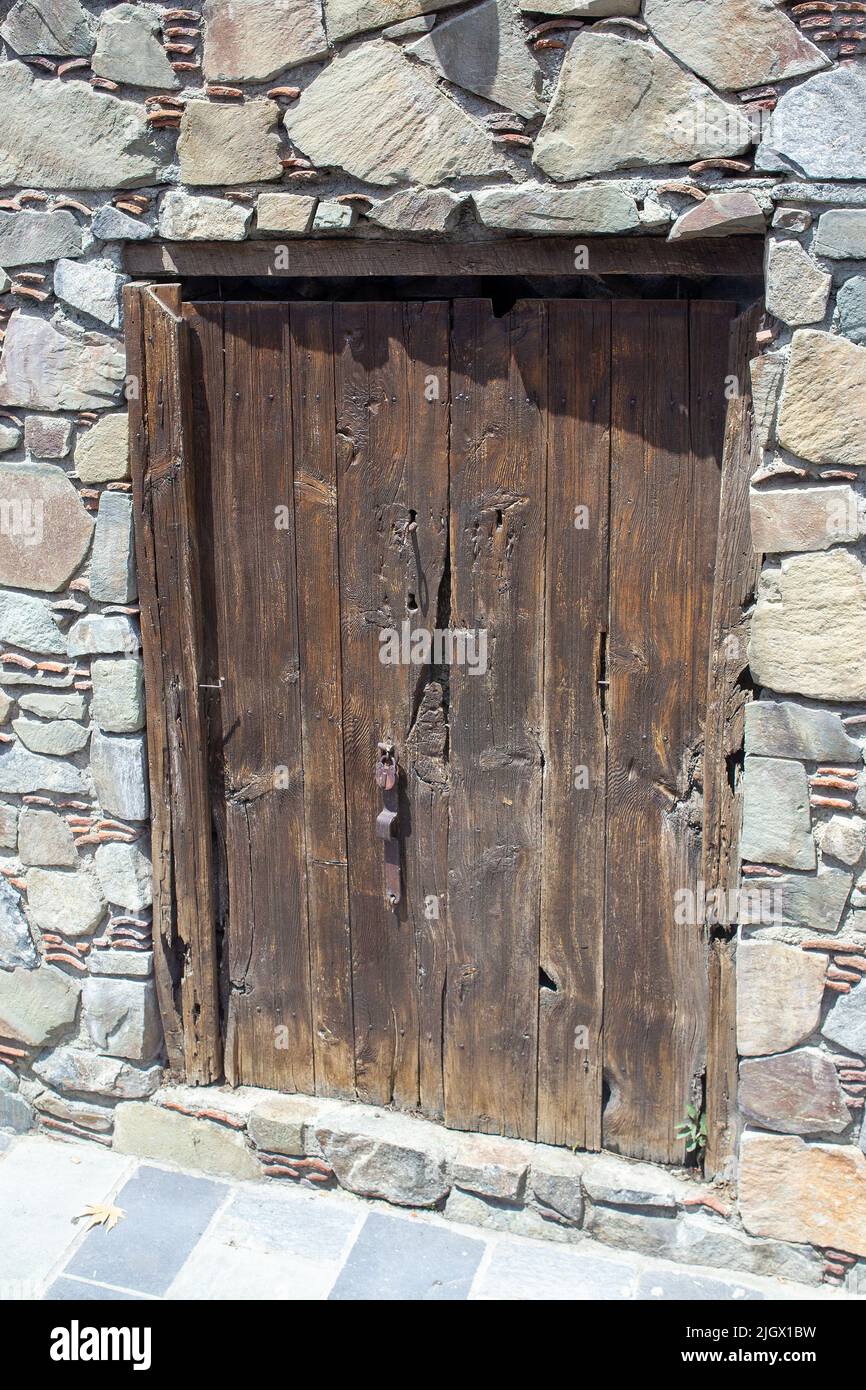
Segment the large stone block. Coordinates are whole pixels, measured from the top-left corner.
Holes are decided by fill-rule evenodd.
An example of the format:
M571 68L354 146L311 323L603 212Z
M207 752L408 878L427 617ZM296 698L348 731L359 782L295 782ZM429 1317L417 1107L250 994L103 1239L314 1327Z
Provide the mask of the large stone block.
M106 614L92 613L84 616L75 623L68 634L68 654L72 657L100 654L136 654L141 647L138 633L130 618L121 614Z
M47 722L22 716L12 721L12 728L25 747L33 753L50 755L58 757L66 757L84 748L90 736L89 730L76 722L68 720L56 720Z
M43 964L36 970L22 969L0 972L0 1033L4 1038L17 1040L29 1047L40 1048L49 1044L72 1024L76 1016L80 991L79 983L54 967Z
M335 1107L333 1111L324 1110L317 1121L315 1133L327 1163L334 1171L341 1185L363 1196L380 1198L398 1205L429 1207L436 1205L448 1192L450 1184L447 1168L447 1141L444 1135L431 1134L429 1125L412 1117L365 1107L348 1117L344 1109Z
M816 828L816 838L824 857L828 856L850 865L856 864L862 856L866 842L866 822L860 816L849 816L833 815L829 820Z
M739 1107L746 1118L767 1129L801 1135L843 1132L851 1124L851 1114L847 1107L836 1066L826 1053L814 1046L778 1055L744 1060L740 1063L738 1099Z
M91 662L91 677L93 685L92 715L102 732L125 733L140 731L145 721L143 666L139 660L131 658L99 658Z
M487 189L472 194L479 223L497 229L554 234L576 233L590 235L634 231L641 223L634 196L614 184L598 183L567 189L525 183L517 186Z
M31 712L44 719L71 719L80 721L85 719L87 704L84 694L71 690L56 692L35 690L31 692L22 692L17 695L18 704L21 710Z
M88 870L71 872L61 869L33 868L27 873L28 903L34 923L43 931L56 932L73 939L92 933L102 920L107 905L97 880Z
M768 242L766 262L766 306L768 311L791 326L820 322L826 314L832 282L831 275L819 269L798 241L791 240Z
M452 1182L463 1190L502 1201L516 1201L522 1198L533 1148L518 1141L483 1135L454 1133L451 1137L452 1147L449 1165Z
M90 785L85 771L57 758L38 755L28 751L17 741L8 752L0 755L0 793L27 793L39 791L51 791L67 793L89 793Z
M54 278L54 293L67 304L106 325L115 328L119 327L121 321L120 292L129 277L117 272L110 263L92 261L81 263L63 258L56 264Z
M737 90L811 73L829 66L829 60L798 29L773 0L713 0L709 5L703 0L645 0L644 18L651 31L663 46L689 68L720 90Z
M82 250L82 229L70 211L62 210L47 213L24 210L20 212L0 212L0 265L8 268L81 255Z
M584 1194L582 1182L582 1161L575 1154L561 1149L539 1147L533 1155L528 1184L528 1188L536 1202L566 1222L580 1225L584 1211Z
M737 953L737 1027L738 1049L742 1056L759 1056L786 1051L807 1039L818 1030L826 976L826 960L822 953L809 952L779 942L750 940L740 942Z
M72 422L60 417L31 415L26 418L24 435L25 447L31 458L42 460L54 460L65 458L70 452L74 430Z
M216 1123L170 1111L145 1102L132 1101L122 1103L117 1107L113 1146L117 1151L234 1179L247 1180L261 1176L261 1170L248 1148L242 1134Z
M839 330L847 337L861 346L866 346L866 276L855 276L845 281L838 291L836 303ZM866 231L864 231L864 246L866 246Z
M444 189L407 189L398 192L372 205L365 213L366 220L389 229L411 233L441 234L451 229L467 199L468 195L458 195Z
M846 468L866 466L866 350L842 337L812 329L801 329L794 334L790 362L782 399L778 425L778 439L787 449L814 463Z
M46 591L55 591L64 587L86 556L93 530L93 522L63 469L54 464L0 464L0 583ZM26 604L19 605L19 619L22 623ZM13 604L6 605L11 623ZM35 622L35 608L30 614Z
M158 1065L135 1067L125 1060L104 1056L74 1044L56 1049L34 1064L33 1070L42 1082L62 1092L100 1095L121 1100L141 1100L152 1094L159 1084L162 1068Z
M143 735L107 735L95 728L91 740L91 770L96 793L105 814L135 821L147 819L149 805L145 741Z
M866 609L866 583L862 563L851 553L839 549L783 559L780 572L764 572L759 583L758 596L752 620L748 657L755 682L777 692L794 693L830 700L861 700L866 698L866 652L862 640Z
M86 484L126 479L129 474L129 435L128 416L124 413L103 416L86 432L79 435L74 454L75 469L80 481Z
M14 591L0 592L0 641L43 655L66 655L66 638L57 623L48 601Z
M669 234L669 240L682 240L764 232L766 220L763 210L754 195L745 190L710 194L696 206L690 207L678 217Z
M108 902L138 914L152 904L152 871L150 858L135 844L116 842L99 845L94 856L94 866L103 892Z
M509 170L505 158L495 148L488 133L443 92L433 77L393 45L383 40L344 51L315 78L283 120L291 141L317 165L334 166L373 184L418 183L429 187L453 178L502 174Z
M58 812L26 806L21 812L19 823L18 853L23 865L31 867L73 867L79 862L72 832L64 818Z
M866 979L853 988L848 995L842 995L837 998L829 1012L822 1028L823 1035L832 1042L859 1056L866 1057Z
M820 216L814 249L817 254L833 259L857 259L866 258L866 210L843 208L830 210Z
M771 119L763 127L763 137L756 156L756 168L766 170L793 170L797 175L812 179L866 179L866 129L862 117L866 94L866 70L860 65L846 63L826 73L821 73L781 94Z
M355 34L408 20L413 17L433 11L443 10L461 2L461 0L324 0L325 19L328 36L332 42L345 39Z
M206 196L192 197L177 189L164 196L160 210L159 225L160 235L169 240L244 240L254 210L221 198Z
M535 116L542 109L539 96L542 74L528 47L515 0L484 0L481 4L439 23L434 32L410 44L408 51L431 66L451 83L528 118Z
M0 107L5 115L0 130L0 185L27 185L48 189L119 189L157 183L161 178L161 160L152 141L143 106L97 90L84 81L45 81L20 62L0 63Z
M812 931L837 932L851 890L853 878L851 874L835 868L824 866L816 875L787 876L783 879L748 879L748 886L760 888L773 893L773 904L777 920L783 925L797 926Z
M866 1257L866 1157L857 1149L848 1146L807 1143L800 1137L747 1133L742 1140L739 1169L739 1207L744 1226L753 1234L793 1242L802 1242Z
M750 144L750 133L743 112L727 104L658 48L612 35L580 33L568 50L545 122L535 142L534 161L551 179L569 181L598 173L662 163L681 163L712 156L741 154Z
M94 73L115 82L146 88L155 88L167 91L178 88L181 83L171 64L171 60L160 40L160 22L154 12L134 4L117 4L102 14L91 66Z
M853 542L859 539L861 527L857 496L850 486L790 487L752 489L750 495L750 516L753 547L758 554L774 554L799 551L825 550L836 544Z
M256 1103L250 1113L247 1127L249 1135L257 1147L268 1152L290 1156L305 1155L307 1134L314 1126L322 1107L320 1102L311 1097L296 1095L272 1095Z
M90 594L96 600L109 603L130 604L137 596L134 549L132 499L127 495L105 491L101 495L92 552L90 575Z
M84 1020L89 1034L98 1048L109 1055L139 1061L152 1061L161 1049L162 1033L153 983L104 977L91 977L85 981L83 989Z
M138 216L131 216L109 204L98 209L93 215L91 226L94 237L103 241L138 241L152 238L154 234L152 227Z
M309 231L316 208L317 199L312 196L273 193L260 195L256 207L256 223L258 231L277 233L303 235Z
M16 0L9 8L5 21L0 28L0 35L15 52L23 56L74 57L87 57L92 53L95 41L95 21L77 0Z
M193 101L188 102L183 113L177 147L182 182L191 185L223 186L227 184L266 181L280 178L283 172L277 128L280 109L275 101L258 99L247 101L241 105Z
M743 859L805 869L815 868L816 852L812 837L808 779L804 767L799 762L751 756L746 760L745 769L741 851Z
M319 0L285 0L277 7L269 0L246 0L240 5L234 0L205 0L203 11L205 27L203 69L206 79L211 82L268 81L284 70L327 56L328 49Z
M120 390L125 370L125 355L117 344L95 334L73 337L59 331L45 320L16 310L10 319L0 362L0 404L49 411L102 409L114 403Z
M18 895L2 876L0 876L0 970L11 970L18 967L30 970L37 965L37 957L27 921Z

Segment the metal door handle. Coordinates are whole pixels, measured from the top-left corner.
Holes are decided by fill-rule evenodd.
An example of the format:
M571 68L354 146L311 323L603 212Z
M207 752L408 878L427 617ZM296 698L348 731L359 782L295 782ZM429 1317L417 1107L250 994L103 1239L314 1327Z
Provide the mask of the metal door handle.
M400 857L398 813L398 775L396 755L392 744L384 742L378 744L378 755L375 767L375 781L382 791L383 808L377 817L375 825L376 833L383 841L386 895L389 907L393 908L399 903L401 896Z

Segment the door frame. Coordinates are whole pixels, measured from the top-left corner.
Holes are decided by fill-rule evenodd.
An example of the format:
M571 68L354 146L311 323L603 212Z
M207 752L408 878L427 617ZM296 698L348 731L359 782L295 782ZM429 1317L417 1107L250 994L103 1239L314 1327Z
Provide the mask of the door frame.
M154 873L154 970L172 1077L197 1085L223 1079L214 872L211 843L204 703L203 619L197 506L192 468L190 404L183 386L190 342L181 312L183 292L180 282L147 277L124 288L131 470L145 678ZM462 243L384 240L296 239L278 268L274 241L242 244L134 242L126 248L126 268L144 277L377 276L538 275L758 277L763 269L763 238L742 236L718 241L672 243L656 238L520 238ZM734 322L728 372L736 384L729 398L724 447L706 709L702 876L708 900L715 888L734 890L739 880L738 802L729 780L729 761L742 748L744 707L748 700L744 607L755 583L760 560L751 549L747 488L758 457L747 368L763 312L757 305ZM734 933L728 925L710 930L705 1172L722 1172L737 1142ZM161 574L174 579L168 590L160 589Z

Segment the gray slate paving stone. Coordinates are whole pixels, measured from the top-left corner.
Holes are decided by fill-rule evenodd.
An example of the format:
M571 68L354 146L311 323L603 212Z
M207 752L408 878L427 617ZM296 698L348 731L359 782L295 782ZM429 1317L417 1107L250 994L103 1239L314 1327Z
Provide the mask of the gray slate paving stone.
M330 1301L459 1301L467 1298L485 1247L482 1241L415 1220L371 1212L330 1295Z
M44 1301L68 1301L72 1302L95 1301L148 1301L142 1296L73 1278L62 1276L53 1282L44 1295Z
M505 1239L494 1245L490 1262L474 1292L479 1298L501 1300L623 1300L633 1296L635 1289L635 1268L620 1260L556 1248L529 1241L513 1241Z
M64 1270L65 1274L98 1281L147 1294L163 1295L201 1237L227 1193L225 1185L212 1179L200 1178L143 1165L114 1198L115 1203L126 1216L110 1233L100 1227L92 1230Z
M220 1216L216 1229L220 1237L234 1244L252 1246L257 1249L319 1261L340 1259L359 1218L359 1206L345 1201L321 1200L321 1195L292 1188L262 1190L260 1185L242 1187L235 1195L229 1207Z
M681 1272L660 1267L646 1271L639 1276L637 1299L658 1301L667 1300L690 1301L746 1301L763 1300L764 1293L747 1285L709 1277L697 1276L690 1272Z

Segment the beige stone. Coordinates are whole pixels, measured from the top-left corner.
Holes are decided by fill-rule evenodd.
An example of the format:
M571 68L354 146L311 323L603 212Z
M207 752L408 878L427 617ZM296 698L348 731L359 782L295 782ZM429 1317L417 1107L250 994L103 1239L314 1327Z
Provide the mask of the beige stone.
M862 856L866 842L866 821L855 815L849 816L833 815L828 821L820 825L816 830L816 838L823 854L850 865L856 864Z
M846 1251L862 1257L866 1256L866 1156L854 1147L808 1143L799 1137L749 1133L742 1140L739 1169L739 1207L744 1226L752 1234Z
M62 468L48 464L0 464L0 584L54 592L64 586L83 560L90 544L94 523Z
M750 365L750 379L753 415L759 444L762 449L767 449L775 437L777 407L785 371L785 356L780 352L770 352L751 360Z
M313 196L272 193L260 195L256 205L256 224L259 231L286 234L304 234L309 231L316 208L317 199Z
M758 554L774 554L784 552L826 550L834 544L856 542L861 532L857 498L851 487L843 485L751 489L750 497L751 530L753 547Z
M839 549L782 559L781 570L762 573L751 628L748 659L756 683L782 693L796 693L829 700L866 700L866 648L862 639L866 622L866 580L861 562L849 552Z
M95 333L75 336L59 331L46 320L16 310L10 318L0 360L0 404L47 411L104 409L116 401L125 371L125 356L118 344Z
M412 233L443 233L452 227L469 195L457 195L445 189L407 189L398 192L372 205L364 214L367 220L388 229Z
M545 15L586 17L594 19L613 16L631 16L640 14L641 0L543 0L543 11ZM518 0L521 10L534 14L539 13L539 0Z
M792 240L768 242L766 262L766 306L768 311L791 326L820 322L826 314L832 282L831 274L819 270L799 242Z
M203 65L204 76L208 81L219 82L247 81L256 82L270 80L283 70L326 56L328 49L319 0L282 0L278 5L271 0L205 0L203 15L205 23Z
M252 208L242 206L223 198L208 196L191 196L180 190L172 190L163 198L160 210L159 229L162 236L169 240L244 240L252 216Z
M241 1134L217 1123L170 1111L142 1102L127 1102L117 1106L113 1146L117 1151L231 1178L250 1179L261 1176L261 1170L249 1150Z
M737 952L737 1030L738 1050L742 1056L757 1056L786 1051L809 1038L819 1027L826 972L826 957L820 953L807 951L780 942L748 940L740 942Z
M128 418L125 413L105 415L87 431L79 434L74 455L75 470L81 483L93 483L127 479L129 475L129 433Z
M747 191L733 191L708 195L703 201L685 211L676 221L669 234L669 240L681 240L763 232L765 225L765 215L755 196Z
M645 0L644 19L657 39L685 65L721 90L736 90L814 72L829 66L829 61L782 10L777 0L689 0Z
M325 18L328 35L332 41L345 39L355 34L404 21L432 11L440 11L462 2L462 0L324 0Z
M641 224L635 198L625 190L611 183L594 183L579 187L566 189L526 183L517 186L487 189L474 193L473 199L478 219L483 225L497 229L554 234L592 234L622 233L634 230Z
M790 362L779 414L778 439L783 446L803 458L817 464L844 467L866 467L866 349L838 336L812 329L800 329L793 336Z
M182 117L177 149L182 182L190 185L211 186L275 180L283 173L278 132L279 108L276 102L264 99L247 101L242 104L223 104L197 100L188 102Z
M272 1095L258 1102L249 1113L248 1132L257 1147L268 1152L286 1155L299 1156L306 1153L306 1133L313 1128L322 1105L311 1097L300 1095Z
M80 983L52 966L43 964L36 970L21 968L10 971L0 970L0 1036L19 1041L27 1046L40 1048L52 1041L72 1023L76 1015L80 993Z

